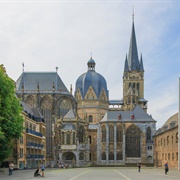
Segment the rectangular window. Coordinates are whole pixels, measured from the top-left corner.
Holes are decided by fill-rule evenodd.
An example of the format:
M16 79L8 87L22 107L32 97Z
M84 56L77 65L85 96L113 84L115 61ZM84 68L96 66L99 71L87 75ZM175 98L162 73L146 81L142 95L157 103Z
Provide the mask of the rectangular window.
M170 160L170 153L168 153L168 160Z
M172 153L172 161L174 161L174 153Z
M20 148L20 158L24 157L23 156L23 148Z
M20 140L20 144L23 144L23 136L21 136L19 140Z

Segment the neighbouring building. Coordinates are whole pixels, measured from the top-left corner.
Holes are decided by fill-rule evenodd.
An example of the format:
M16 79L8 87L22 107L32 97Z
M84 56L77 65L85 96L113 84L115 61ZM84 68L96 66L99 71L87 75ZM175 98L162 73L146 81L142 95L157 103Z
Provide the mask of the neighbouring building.
M154 136L154 166L159 167L164 167L164 164L168 161L169 166L172 168L177 168L178 166L178 113L176 113L168 119L162 127L157 130Z
M20 169L31 168L37 168L38 165L40 165L40 162L43 161L46 163L46 136L45 138L46 126L44 120L41 114L37 108L31 108L23 102L21 102L21 105L23 109L22 114L24 120L23 123L24 131L23 129L22 135L19 139L15 140L13 140L14 142L13 151L11 155L3 162L2 167L8 167L9 162L12 161L14 164L14 168Z

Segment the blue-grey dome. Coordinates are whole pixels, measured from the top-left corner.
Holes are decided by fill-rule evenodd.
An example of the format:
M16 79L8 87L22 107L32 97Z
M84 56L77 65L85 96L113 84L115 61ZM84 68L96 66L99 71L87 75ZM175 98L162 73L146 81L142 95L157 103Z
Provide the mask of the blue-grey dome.
M91 58L88 62L87 64L92 63L96 64L95 63L95 61Z
M105 91L108 98L108 95L107 84L105 78L100 74L96 72L95 71L95 61L91 58L88 62L88 71L79 76L79 77L76 82L75 95L78 90L79 89L83 98L83 100L85 96L90 86L91 86L96 94L97 98L99 99L100 94L103 88Z

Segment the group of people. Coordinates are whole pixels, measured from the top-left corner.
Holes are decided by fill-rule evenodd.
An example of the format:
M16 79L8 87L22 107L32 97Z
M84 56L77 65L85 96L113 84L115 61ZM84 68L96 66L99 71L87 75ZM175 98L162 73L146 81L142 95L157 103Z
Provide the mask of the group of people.
M34 177L40 176L44 177L44 174L45 166L43 162L41 162L40 167L37 168L34 174ZM40 173L41 173L41 174L40 175Z
M34 176L39 176L37 175L44 177L44 172L45 166L43 162L41 162L40 167L37 168L34 174ZM14 169L14 165L11 161L9 164L9 175L12 175L13 167ZM40 173L41 171L41 175Z
M34 174L34 176L40 176L44 177L44 174L45 166L43 162L43 160L40 165L41 166L37 168ZM14 169L14 165L11 161L9 164L9 175L12 175L13 167ZM169 170L168 162L166 162L164 166L165 166L165 173L167 176L167 173ZM61 164L60 168L61 167L62 168L67 168L68 166L68 164ZM139 163L137 164L138 168L138 172L140 172L141 168L141 163ZM41 175L40 173L41 171Z
M165 166L165 173L167 176L167 173L169 170L168 162L166 162L164 166ZM141 168L141 163L139 163L137 164L138 168L138 172L140 172Z

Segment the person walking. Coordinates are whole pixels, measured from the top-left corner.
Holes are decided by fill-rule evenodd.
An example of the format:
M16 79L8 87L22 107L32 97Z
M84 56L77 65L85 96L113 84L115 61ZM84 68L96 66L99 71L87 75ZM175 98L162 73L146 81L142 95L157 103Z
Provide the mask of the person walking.
M40 166L42 174L42 177L44 177L44 171L45 167L43 161L41 161L41 165Z
M137 164L138 168L138 172L140 172L141 167L141 163L139 163Z
M12 173L14 165L11 161L9 164L9 175L12 175Z
M166 162L164 166L165 166L165 173L167 176L167 173L169 170L168 162Z

